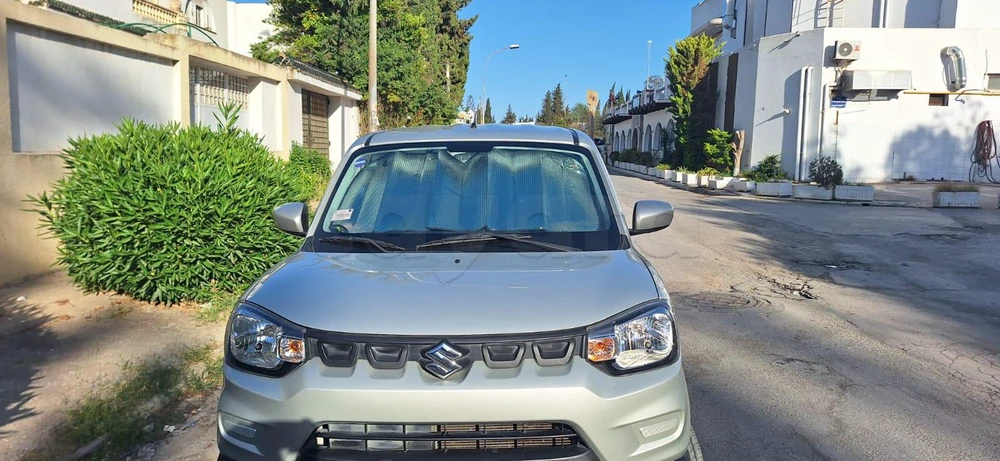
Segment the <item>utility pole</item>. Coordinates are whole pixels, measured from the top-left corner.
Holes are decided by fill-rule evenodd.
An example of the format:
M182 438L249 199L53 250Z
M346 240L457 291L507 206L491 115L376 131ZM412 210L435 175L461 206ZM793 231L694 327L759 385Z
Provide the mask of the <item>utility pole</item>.
M650 67L650 55L652 40L648 40L647 43L647 76L646 81L644 85L644 89L648 89L649 87Z
M369 99L368 103L369 109L369 121L370 131L374 132L378 130L377 106L377 9L377 0L369 0Z

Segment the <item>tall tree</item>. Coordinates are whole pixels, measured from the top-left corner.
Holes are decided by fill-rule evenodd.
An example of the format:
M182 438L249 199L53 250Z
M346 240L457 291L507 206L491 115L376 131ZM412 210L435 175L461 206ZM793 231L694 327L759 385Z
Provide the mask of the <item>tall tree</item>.
M496 123L495 119L492 114L492 110L491 103L489 98L487 98L484 113L484 123Z
M468 112L476 109L476 105L474 100L472 96L470 94L467 98L463 107L463 111Z
M535 121L535 119L528 115L523 115L525 116L521 116L518 120L519 123L530 123Z
M536 122L539 124L543 124L547 125L552 123L554 116L553 95L551 90L547 91L543 99L541 111L539 113L536 117Z
M508 105L506 112L501 122L503 124L512 124L517 121L517 117L515 113L512 109L511 105Z
M561 126L566 126L566 111L567 113L566 105L564 101L564 96L561 84L557 84L552 93L552 100L553 112L551 124Z
M669 50L665 70L672 94L670 101L670 109L675 121L675 146L673 164L695 169L703 167L705 163L703 147L708 131L713 126L715 97L708 88L708 74L711 62L721 54L721 46L717 45L714 39L704 35L698 35L677 41Z
M451 123L464 96L463 90L468 68L468 46L472 36L467 32L477 18L458 20L457 13L471 0L383 0L378 3L378 105L380 122L385 127L402 126L409 119L413 124ZM268 21L276 30L269 38L251 46L254 57L270 62L281 53L303 61L344 79L364 95L368 94L368 3L354 0L270 0L272 11ZM369 102L362 101L363 110Z

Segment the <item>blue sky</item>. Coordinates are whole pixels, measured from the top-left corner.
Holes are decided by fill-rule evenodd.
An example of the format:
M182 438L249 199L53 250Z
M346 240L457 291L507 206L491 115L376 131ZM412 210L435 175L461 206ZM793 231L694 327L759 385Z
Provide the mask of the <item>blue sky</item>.
M521 45L520 49L496 53L489 62L486 85L487 96L491 101L494 115L499 121L509 103L518 115L537 115L545 92L561 82L569 106L586 100L586 90L596 90L603 104L612 83L634 89L641 88L646 76L647 40L653 40L649 60L650 75L662 74L667 50L673 43L689 34L691 10L698 0L474 0L459 15L464 18L477 14L479 18L470 31L473 35L466 93L478 100L482 92L484 63L490 52L514 43Z

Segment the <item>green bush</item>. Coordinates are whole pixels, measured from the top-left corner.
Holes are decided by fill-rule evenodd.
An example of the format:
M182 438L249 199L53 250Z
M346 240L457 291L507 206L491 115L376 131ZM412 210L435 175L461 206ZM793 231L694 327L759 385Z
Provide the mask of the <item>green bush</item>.
M706 160L706 166L722 172L731 172L733 168L734 159L732 155L732 136L729 132L719 129L712 129L707 132L707 138L703 145L703 148Z
M809 176L812 181L827 189L843 183L843 172L841 167L838 162L831 157L824 156L810 162L809 167Z
M787 173L781 167L780 159L778 155L769 155L762 160L750 171L743 175L748 179L757 182L770 182L778 180L787 179Z
M629 163L638 164L638 158L639 154L636 150L632 149L627 149L619 153L619 161Z
M274 207L285 202L304 200L288 163L274 157L254 134L235 127L236 117L234 107L223 108L224 116L216 130L201 125L182 128L176 123L157 126L127 119L118 126L119 132L72 139L69 147L60 156L68 173L55 183L52 191L27 199L42 217L42 228L60 241L58 259L78 286L87 291L123 293L140 300L171 304L185 300L206 301L214 290L241 291L264 271L295 249L299 240L276 229L270 216Z
M656 165L658 163L654 159L653 153L649 152L639 152L637 158L637 164L644 166L651 167Z
M671 166L668 164L661 163L661 164L656 165L656 169L663 171L667 170L671 170Z
M711 177L718 177L723 175L719 171L714 168L706 167L701 169L696 173L700 176Z
M314 150L305 148L297 143L293 143L289 158L289 168L299 184L299 190L301 194L309 199L320 199L331 177L331 163L328 157Z

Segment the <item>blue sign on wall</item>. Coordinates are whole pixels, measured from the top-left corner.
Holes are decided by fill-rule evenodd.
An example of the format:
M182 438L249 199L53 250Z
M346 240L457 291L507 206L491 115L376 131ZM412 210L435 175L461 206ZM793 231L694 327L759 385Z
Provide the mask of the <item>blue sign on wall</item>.
M843 96L836 96L831 98L830 107L839 109L846 108L847 102L847 98Z

